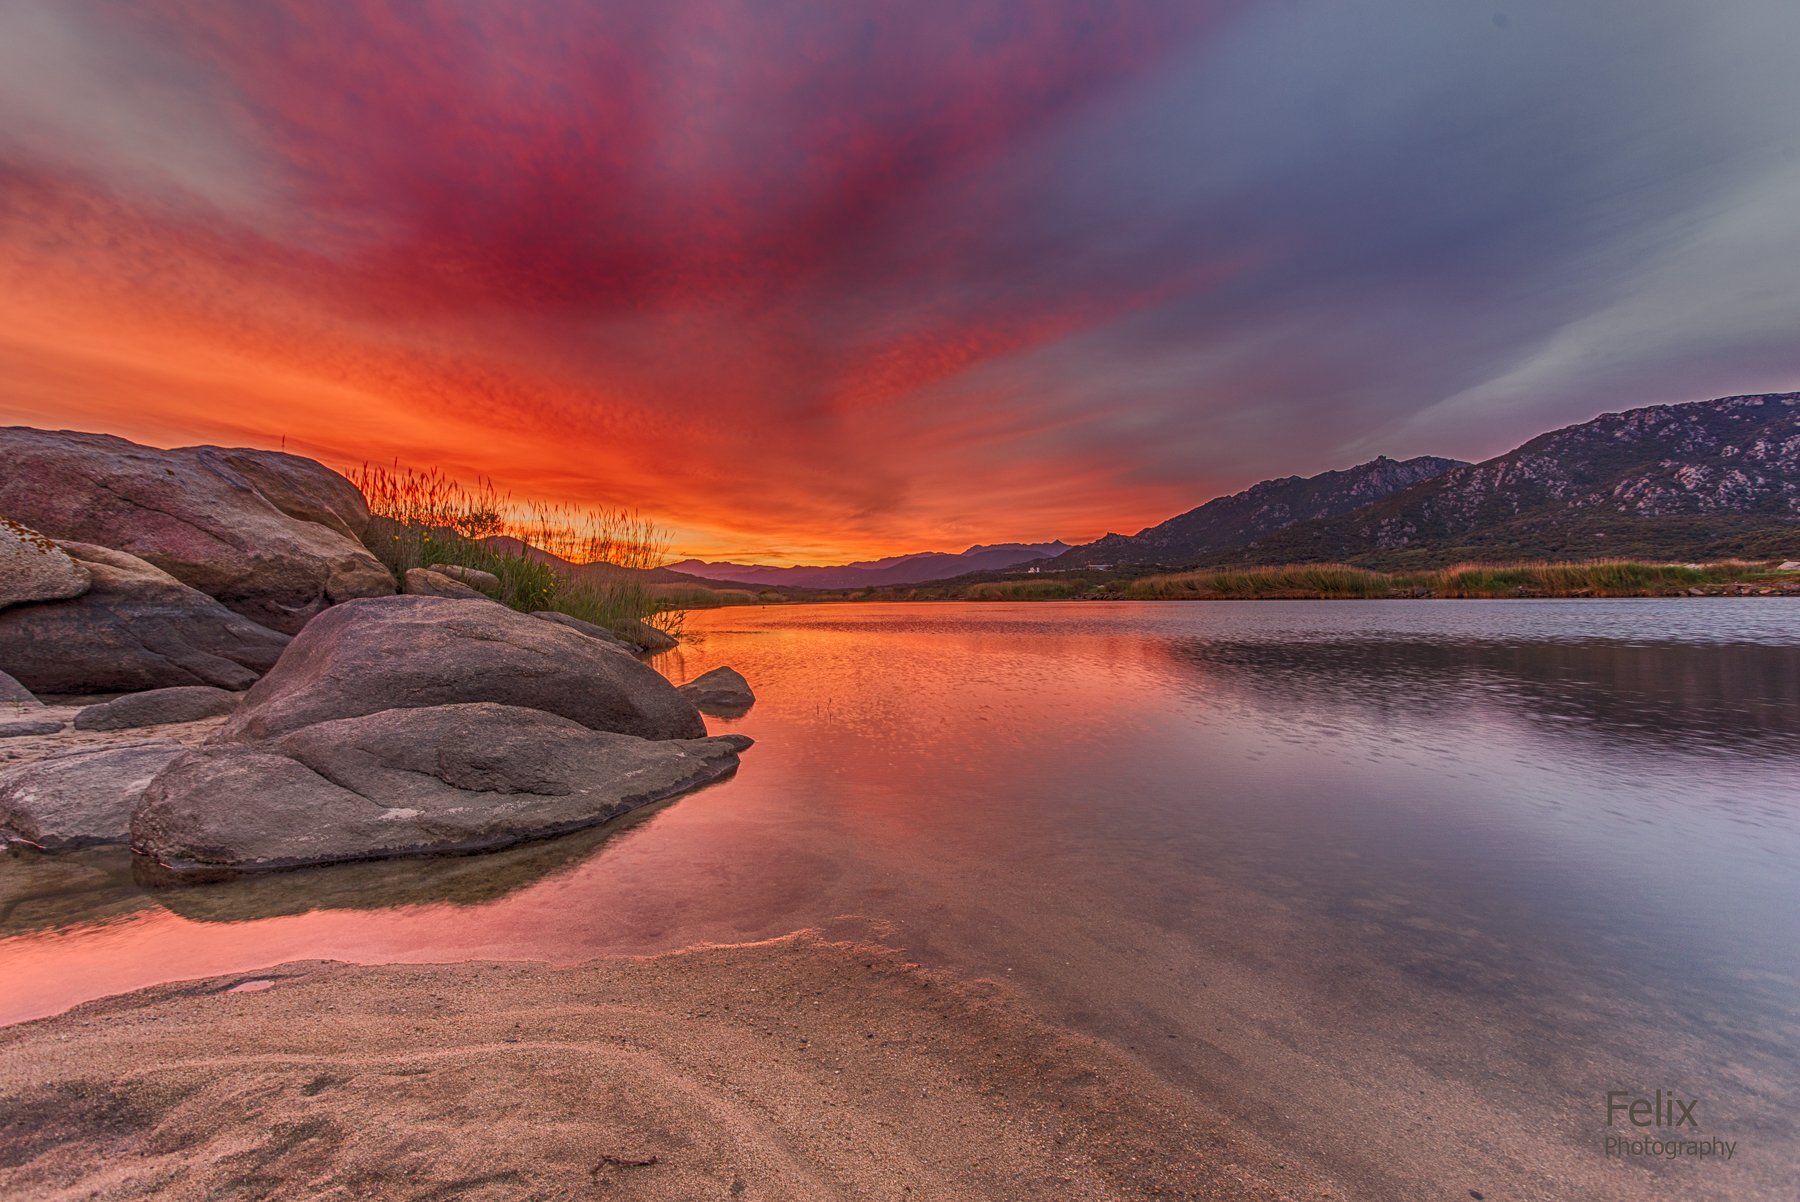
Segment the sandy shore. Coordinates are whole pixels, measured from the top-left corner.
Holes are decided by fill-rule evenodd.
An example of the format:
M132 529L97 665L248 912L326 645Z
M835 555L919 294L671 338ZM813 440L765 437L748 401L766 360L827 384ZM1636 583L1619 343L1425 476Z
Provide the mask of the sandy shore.
M1330 1199L1344 1196L1259 1141L1236 1132L1116 1049L1040 1023L998 985L960 982L905 961L894 951L802 933L773 941L557 968L525 963L355 967L334 963L295 963L257 974L162 986L86 1005L58 1017L0 1030L0 1196L11 1198L752 1199Z

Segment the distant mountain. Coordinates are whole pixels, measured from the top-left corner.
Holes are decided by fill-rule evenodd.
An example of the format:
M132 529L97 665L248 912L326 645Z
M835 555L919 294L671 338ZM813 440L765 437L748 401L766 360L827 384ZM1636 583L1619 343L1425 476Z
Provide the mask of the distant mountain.
M1296 523L1349 512L1465 464L1458 460L1426 456L1400 461L1382 456L1363 464L1310 477L1291 476L1263 481L1242 492L1217 499L1133 535L1110 534L1058 557L1054 569L1137 564L1185 565L1249 544Z
M1778 393L1639 408L1550 432L1488 461L1455 468L1355 511L1290 527L1213 561L1276 563L1346 561L1374 567L1439 566L1465 560L1643 558L1666 560L1789 557L1800 554L1800 393Z
M962 553L925 552L835 566L800 566L776 567L690 559L667 565L667 570L713 581L798 588L835 589L932 582L973 572L1000 570L1054 557L1068 550L1068 544L1058 541L1034 544L1015 543L972 546Z

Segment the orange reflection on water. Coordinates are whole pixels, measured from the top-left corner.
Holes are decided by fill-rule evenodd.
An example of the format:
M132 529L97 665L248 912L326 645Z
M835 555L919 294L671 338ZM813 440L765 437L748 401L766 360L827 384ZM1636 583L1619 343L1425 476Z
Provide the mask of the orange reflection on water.
M165 981L238 973L293 960L327 959L366 963L522 959L570 963L608 953L647 953L707 942L754 939L821 922L890 892L893 879L923 882L942 872L947 847L977 858L985 845L1002 842L1029 797L990 793L992 781L1029 783L1044 768L1046 734L1069 761L1111 729L1157 720L1142 678L1154 657L1137 639L1069 633L1000 657L988 632L926 629L883 636L883 654L872 655L864 633L850 628L773 631L743 638L720 635L664 659L663 668L679 681L716 665L716 645L758 685L759 703L744 720L712 724L757 738L736 778L606 828L489 855L313 869L211 885L144 890L134 883L128 855L114 848L14 865L7 929L25 932L0 941L0 1023L50 1014L82 1001ZM17 880L55 863L57 876L34 891Z
M751 679L760 701L742 721L713 723L756 738L736 777L611 826L486 855L337 866L183 888L142 888L119 849L0 861L0 1021L16 1021L153 983L251 971L286 961L421 962L495 958L558 961L762 938L851 916L897 924L908 944L974 971L1006 971L1029 958L1101 977L1121 971L1120 950L1193 927L1199 937L1287 922L1296 904L1334 910L1344 897L1407 898L1413 914L1462 909L1468 930L1490 925L1507 939L1544 939L1578 923L1580 947L1628 946L1646 904L1676 906L1697 943L1729 948L1760 971L1793 958L1731 915L1800 911L1779 851L1794 844L1788 772L1800 747L1800 649L1779 640L1790 614L1752 606L1706 611L1745 625L1717 641L1622 644L1592 637L1644 611L1427 604L1295 605L1006 605L780 606L693 614L694 642L659 662L677 681L726 662ZM1730 869L1712 895L1640 898L1640 882L1704 859ZM1700 619L1694 610L1664 609L1663 629ZM1707 791L1729 780L1729 808Z

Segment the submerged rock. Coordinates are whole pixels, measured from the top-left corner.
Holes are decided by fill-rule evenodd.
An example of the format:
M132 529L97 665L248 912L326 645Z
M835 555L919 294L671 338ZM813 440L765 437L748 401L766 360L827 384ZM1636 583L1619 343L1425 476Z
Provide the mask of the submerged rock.
M485 600L492 600L486 594L471 586L431 569L413 568L404 573L402 592L409 595Z
M251 621L133 554L67 541L59 545L90 574L93 586L79 597L0 609L0 663L32 692L42 694L122 692L193 684L244 690L275 663L288 637Z
M132 811L153 777L186 749L175 740L152 740L63 752L0 772L0 841L21 841L49 849L126 842Z
M567 627L597 640L606 646L634 655L639 649L605 628L567 614L556 611L534 611L531 616Z
M71 598L85 592L91 583L88 572L48 537L7 517L0 517L0 607L30 602Z
M720 667L709 671L679 687L678 691L704 713L727 718L743 716L755 702L754 694L745 678L731 667Z
M306 627L213 739L220 742L268 739L317 723L393 709L484 702L535 709L563 716L589 728L655 739L687 739L705 736L705 724L692 704L655 670L559 623L541 620L492 602L416 596L355 600L326 611Z
M291 634L322 609L341 600L394 593L393 577L359 540L370 520L366 505L355 485L313 460L275 452L210 446L160 450L106 435L12 427L0 429L0 511L54 538L104 545L136 555L265 627Z
M467 585L491 596L498 594L501 584L499 577L493 573L478 569L459 565L436 563L429 565L430 571Z
M241 694L210 686L187 686L148 690L83 708L75 717L73 724L78 731L107 731L196 721L233 712L241 700Z
M732 772L749 740L741 736L655 740L597 730L541 710L488 703L406 707L309 725L268 741L249 744L213 743L183 754L153 780L131 822L131 846L178 873L263 870L342 861L488 849L587 827L718 779Z

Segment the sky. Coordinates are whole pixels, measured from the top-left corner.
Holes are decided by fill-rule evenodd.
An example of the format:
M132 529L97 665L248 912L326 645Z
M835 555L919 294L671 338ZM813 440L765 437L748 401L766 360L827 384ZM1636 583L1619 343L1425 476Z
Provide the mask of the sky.
M1110 0L532 0L411 3L335 0L0 0L0 423L108 431L149 443L281 446L343 468L374 461L490 478L522 498L636 508L670 532L676 553L769 563L818 562L1135 530L1269 476L1312 474L1384 455L1486 458L1546 429L1641 405L1800 387L1800 115L1790 67L1800 52L1800 5L1787 0Z

